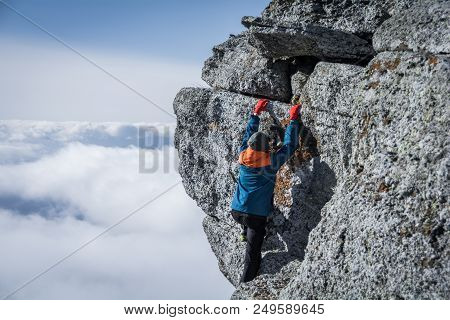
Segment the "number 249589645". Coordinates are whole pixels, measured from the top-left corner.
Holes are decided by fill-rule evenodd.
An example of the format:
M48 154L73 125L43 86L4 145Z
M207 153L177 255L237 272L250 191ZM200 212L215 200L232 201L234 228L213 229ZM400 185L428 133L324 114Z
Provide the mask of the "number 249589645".
M286 304L275 303L271 304L254 304L253 314L322 314L325 312L324 308L324 304Z

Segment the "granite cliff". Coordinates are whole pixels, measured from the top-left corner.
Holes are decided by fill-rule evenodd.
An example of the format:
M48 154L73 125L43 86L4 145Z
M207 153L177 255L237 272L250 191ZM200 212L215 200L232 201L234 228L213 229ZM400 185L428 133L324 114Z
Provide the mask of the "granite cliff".
M177 118L175 142L180 158L180 171L186 191L206 213L203 226L222 272L236 288L233 299L450 299L449 134L450 129L449 58L450 48L449 1L433 0L348 0L344 1L298 0L273 0L259 17L243 17L242 22L247 30L214 47L212 56L206 61L201 76L212 88L184 88L175 97L174 108ZM233 177L238 171L237 154L245 126L253 106L260 96L273 99L273 116L285 124L288 117L288 101L293 94L301 95L303 101L301 147L278 174L274 200L275 208L263 249L263 259L260 274L253 282L239 285L238 280L242 270L244 245L238 241L239 228L229 215L229 203L235 187ZM266 113L263 117L262 130L266 130L274 119Z

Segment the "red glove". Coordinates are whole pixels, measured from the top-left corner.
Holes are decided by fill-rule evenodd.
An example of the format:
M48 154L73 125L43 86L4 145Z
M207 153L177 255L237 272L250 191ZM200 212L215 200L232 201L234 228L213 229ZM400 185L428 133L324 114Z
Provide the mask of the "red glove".
M301 104L297 104L297 105L292 106L290 110L290 120L297 120L299 117L301 108Z
M260 99L255 106L253 112L258 115L265 110L269 101L268 99Z

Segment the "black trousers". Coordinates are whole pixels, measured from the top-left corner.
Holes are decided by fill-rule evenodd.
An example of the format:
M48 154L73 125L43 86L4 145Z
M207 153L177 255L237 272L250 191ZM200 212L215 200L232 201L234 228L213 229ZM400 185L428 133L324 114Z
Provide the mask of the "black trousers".
M246 228L247 228L247 240L243 273L240 282L247 282L253 280L256 276L259 270L261 262L261 249L266 232L266 218L241 212L232 209L231 213L234 220Z

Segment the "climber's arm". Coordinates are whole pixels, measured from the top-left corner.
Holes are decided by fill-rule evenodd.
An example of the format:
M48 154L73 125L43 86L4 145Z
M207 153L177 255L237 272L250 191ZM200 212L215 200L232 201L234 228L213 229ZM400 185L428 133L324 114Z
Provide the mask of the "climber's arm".
M259 114L265 110L267 105L269 101L266 99L260 99L255 106L253 112L249 121L246 128L241 146L239 151L240 153L246 149L247 149L248 145L248 141L252 134L258 131L260 119L259 118Z
M272 163L277 171L291 156L292 156L299 146L299 134L301 125L299 120L291 120L291 121L287 128L285 133L283 145L272 157Z
M260 120L259 116L255 115L251 115L250 119L247 125L244 135L243 139L239 152L241 152L248 148L248 141L252 134L258 131L259 127Z
M283 142L283 146L272 156L272 162L273 168L277 170L292 156L299 146L299 136L301 124L300 121L300 112L301 104L292 107L290 111L290 122L286 130Z

